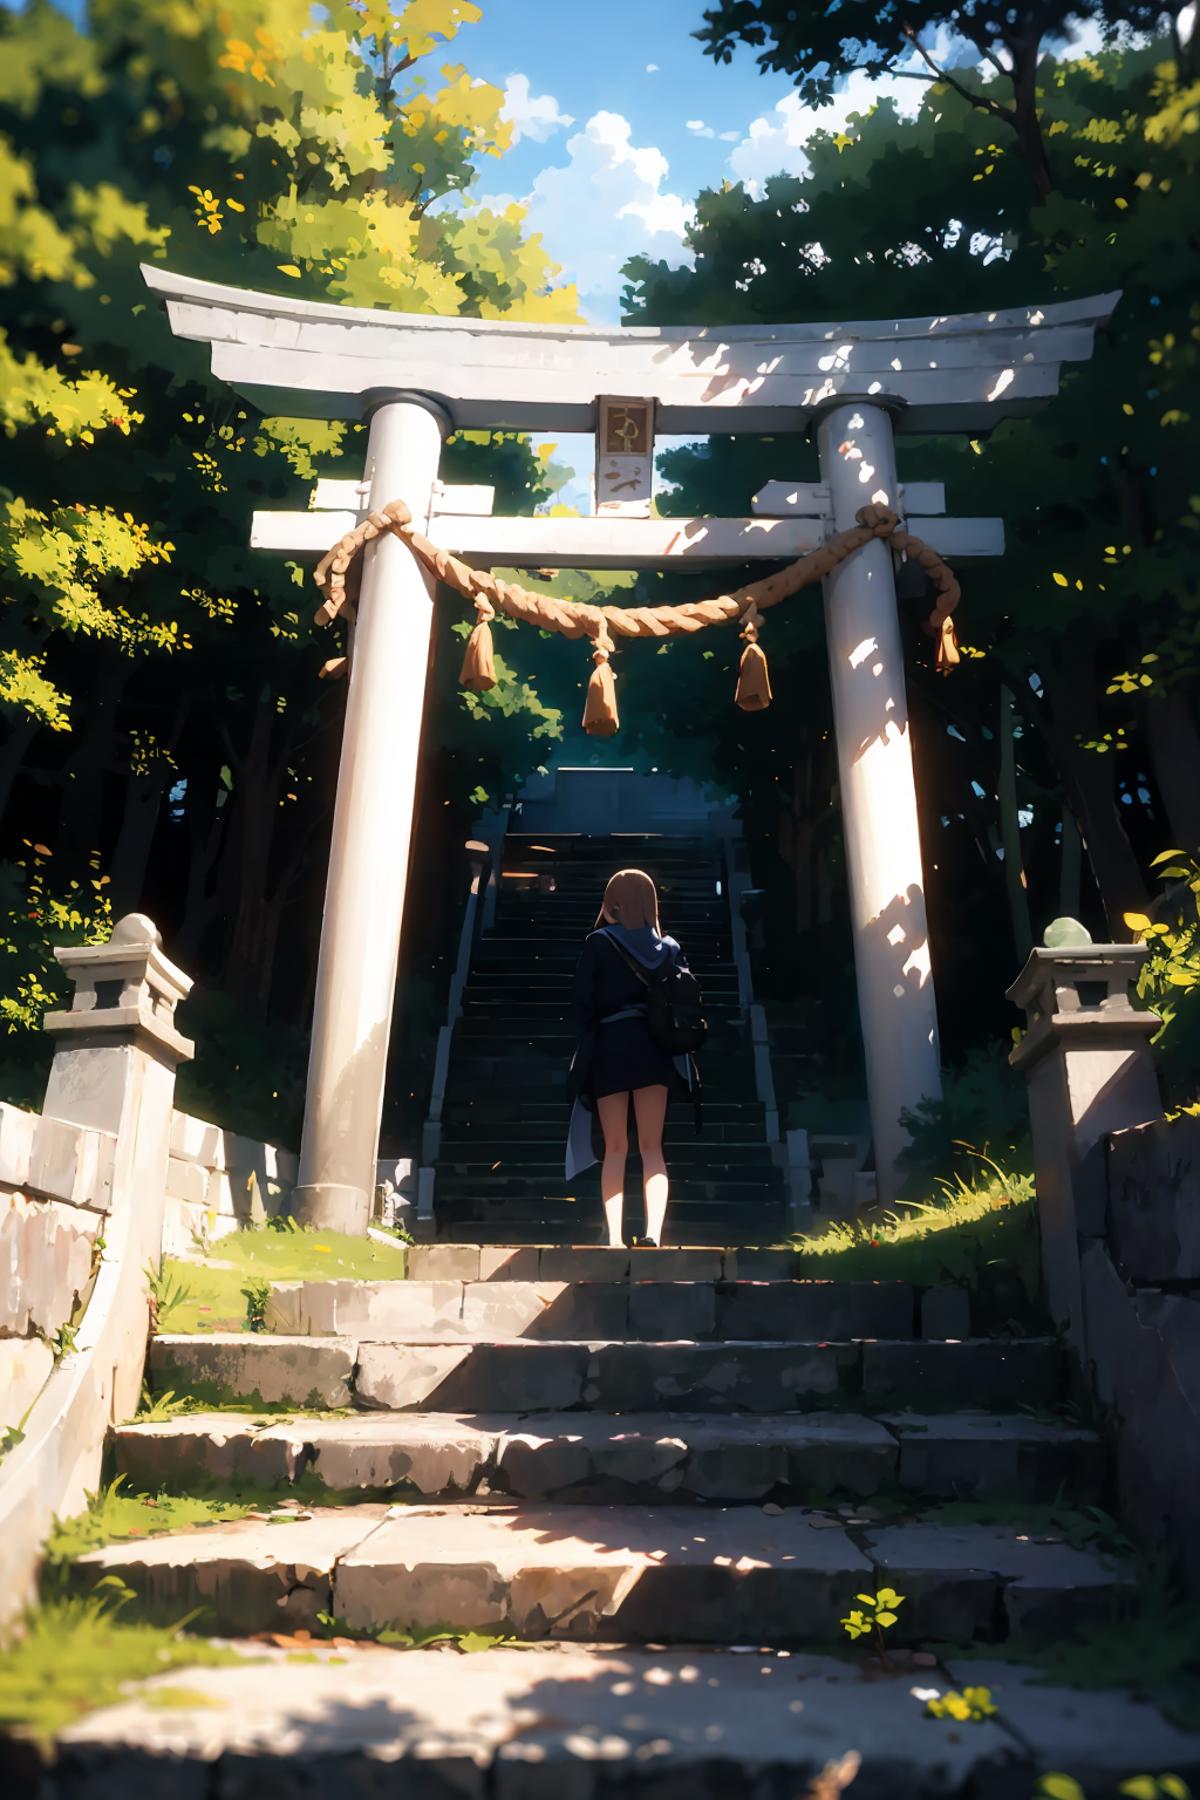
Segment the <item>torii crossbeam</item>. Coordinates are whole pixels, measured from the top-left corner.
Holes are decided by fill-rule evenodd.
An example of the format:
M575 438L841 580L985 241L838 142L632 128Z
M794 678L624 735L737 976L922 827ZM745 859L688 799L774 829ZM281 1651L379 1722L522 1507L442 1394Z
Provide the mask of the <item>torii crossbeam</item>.
M415 315L298 300L197 281L146 264L145 282L165 303L176 335L210 345L212 371L265 413L370 421L363 483L318 483L315 512L256 514L252 543L296 556L319 556L366 512L402 498L441 545L476 565L618 568L792 560L853 523L859 506L876 501L905 514L910 528L949 561L1003 552L1000 521L946 519L940 483L898 484L894 433L978 433L1044 406L1058 391L1064 363L1086 361L1120 294L1003 312L808 325L594 329ZM402 544L387 534L367 548L358 605L318 974L296 1211L312 1224L365 1231L371 1203L404 898L432 616L428 579ZM902 656L891 554L877 541L844 562L825 583L825 606L862 1028L880 1199L895 1197L902 1111L940 1093L937 1032ZM596 432L596 517L494 519L487 490L444 488L437 480L442 436L463 428ZM814 431L820 456L821 483L768 482L747 519L659 519L649 516L655 435Z

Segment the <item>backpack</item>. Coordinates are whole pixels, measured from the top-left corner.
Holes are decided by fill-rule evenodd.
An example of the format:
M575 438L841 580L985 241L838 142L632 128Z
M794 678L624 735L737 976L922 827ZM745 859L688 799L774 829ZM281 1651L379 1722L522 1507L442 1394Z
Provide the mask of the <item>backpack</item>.
M693 972L672 960L664 970L652 976L637 963L613 937L609 941L647 988L647 1020L652 1037L660 1047L673 1055L694 1053L702 1047L708 1031L707 1021L703 1015L700 984Z

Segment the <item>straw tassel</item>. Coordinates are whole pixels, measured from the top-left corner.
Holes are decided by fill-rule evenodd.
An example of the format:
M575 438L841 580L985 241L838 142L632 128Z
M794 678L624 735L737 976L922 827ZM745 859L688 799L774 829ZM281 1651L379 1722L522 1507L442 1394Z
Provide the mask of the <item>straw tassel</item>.
M935 667L940 674L947 675L960 664L961 658L955 626L951 614L947 613L940 617L935 613L926 624L925 629L937 639L935 654Z
M496 614L488 598L481 595L475 599L477 622L468 639L460 672L460 683L463 688L478 693L492 689L496 683L493 644L490 622Z
M594 666L589 680L583 717L583 729L587 734L602 737L611 737L620 728L615 689L615 679L610 664L612 644L606 632L594 639L593 658Z
M750 712L764 710L771 704L772 694L767 659L758 642L758 634L761 616L753 599L744 614L745 623L741 636L746 646L740 659L735 704L742 710Z

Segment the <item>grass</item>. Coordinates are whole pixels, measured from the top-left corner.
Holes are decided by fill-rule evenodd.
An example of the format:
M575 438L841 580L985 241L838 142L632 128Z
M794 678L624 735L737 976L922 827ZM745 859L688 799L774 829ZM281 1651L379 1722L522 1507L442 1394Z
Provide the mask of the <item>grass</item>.
M346 1279L369 1280L403 1279L408 1269L403 1244L393 1249L367 1238L305 1229L277 1229L270 1226L241 1228L190 1258L164 1258L159 1277L172 1298L167 1319L160 1313L160 1329L183 1334L247 1329L247 1302L244 1290L255 1282Z
M189 1494L134 1494L124 1491L124 1476L119 1476L89 1497L87 1510L69 1519L55 1521L45 1547L45 1577L48 1590L55 1592L55 1578L80 1556L110 1543L130 1541L180 1530L243 1518L256 1508L255 1498Z
M1184 1730L1200 1730L1200 1609L1176 1595L1162 1566L1150 1566L1143 1571L1136 1606L1117 1620L1067 1634L1052 1643L1014 1638L1000 1644L972 1646L953 1653L960 1658L1002 1659L1039 1669L1047 1684L1086 1690L1124 1690L1157 1706Z
M828 1279L887 1279L927 1286L953 1283L986 1293L991 1289L1001 1309L1029 1303L1039 1290L1039 1266L1036 1203L1032 1176L1008 1174L984 1158L985 1167L972 1184L960 1179L941 1183L941 1195L929 1202L900 1203L895 1210L865 1215L853 1221L833 1221L819 1234L799 1236L792 1241L800 1256L796 1275Z
M226 1647L183 1635L180 1630L121 1621L119 1614L132 1595L115 1579L102 1591L83 1597L52 1599L28 1612L15 1639L0 1649L0 1732L17 1731L47 1748L55 1734L83 1715L118 1701L129 1684L176 1669L236 1664L247 1660Z

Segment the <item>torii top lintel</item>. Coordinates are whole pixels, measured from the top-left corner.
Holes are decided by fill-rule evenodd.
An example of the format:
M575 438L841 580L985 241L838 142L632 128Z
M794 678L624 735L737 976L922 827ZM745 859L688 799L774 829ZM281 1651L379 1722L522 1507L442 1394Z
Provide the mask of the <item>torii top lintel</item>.
M176 336L211 344L211 371L264 411L295 416L356 418L381 391L417 391L441 401L458 429L594 430L597 396L616 394L652 399L658 433L776 432L805 430L816 411L842 395L903 403L898 428L919 432L977 432L1036 410L1057 392L1063 363L1089 359L1095 331L1111 318L1119 292L1038 307L913 319L778 325L630 327L607 329L430 316L301 300L184 277L152 265L142 265L147 286L164 300Z

